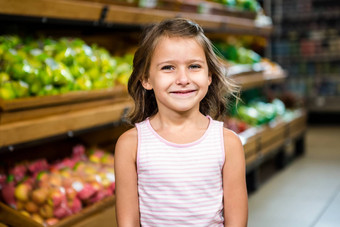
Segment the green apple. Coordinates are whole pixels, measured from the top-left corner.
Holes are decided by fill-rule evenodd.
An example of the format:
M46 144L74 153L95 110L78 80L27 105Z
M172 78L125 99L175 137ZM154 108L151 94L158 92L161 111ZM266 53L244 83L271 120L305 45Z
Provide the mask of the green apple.
M92 88L92 84L91 80L87 74L84 74L84 75L76 79L74 86L75 90L91 90Z
M17 98L26 97L29 95L29 85L23 81L13 81L12 84L13 91L15 92Z
M4 72L0 72L0 85L4 83L5 82L9 81L10 79L10 75L9 77L8 73Z
M13 89L12 84L12 82L10 81L6 81L8 82L3 83L1 87L0 88L0 98L4 99L5 100L10 100L16 98L16 94Z
M74 78L78 78L84 74L85 73L85 69L79 65L77 64L73 64L73 65L69 67L70 72L71 74Z

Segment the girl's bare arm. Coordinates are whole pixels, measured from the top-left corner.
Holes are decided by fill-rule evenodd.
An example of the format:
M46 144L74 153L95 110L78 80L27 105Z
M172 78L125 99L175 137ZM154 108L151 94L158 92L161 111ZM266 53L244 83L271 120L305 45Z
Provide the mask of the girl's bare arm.
M117 142L115 150L115 164L116 186L116 214L118 226L127 227L135 227L140 226L137 184L136 153L137 155L137 132L136 128L133 128L121 135Z
M246 227L248 218L248 199L246 186L245 169L245 157L243 147L241 142L238 136L228 129L224 129L225 163L223 169L223 179L224 201L224 207L225 227Z

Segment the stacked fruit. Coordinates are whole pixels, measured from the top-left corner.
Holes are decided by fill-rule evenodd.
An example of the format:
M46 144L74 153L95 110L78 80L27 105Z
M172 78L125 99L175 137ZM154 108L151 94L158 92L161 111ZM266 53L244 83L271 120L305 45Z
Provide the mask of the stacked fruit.
M214 1L222 4L228 7L229 8L245 11L257 12L261 10L261 8L259 4L256 0L214 0Z
M85 155L85 148L80 145L74 147L72 156L51 164L47 163L46 159L37 160L33 162L18 164L8 171L8 176L0 173L0 184L2 199L10 206L16 209L24 215L30 217L39 223L46 225L53 225L61 219L76 213L86 206L94 203L113 194L115 189L115 178L113 166L114 158L112 154L95 148L90 154Z
M238 118L243 121L250 125L255 126L264 124L268 123L273 120L278 116L283 116L286 110L284 103L280 100L275 98L272 102L268 103L269 102L259 101L251 101L249 104L245 105L240 105L238 106L236 111L237 117Z
M224 121L224 127L229 129L235 132L236 133L240 133L246 130L250 127L247 123L235 117L228 116Z
M9 100L10 99L32 96L50 95L64 93L71 91L109 88L114 86L116 82L126 84L131 71L132 59L132 55L127 53L124 57L111 56L108 51L95 45L89 46L82 40L78 38L72 39L66 38L62 38L58 40L46 39L33 40L28 38L22 39L17 36L0 36L0 98Z
M252 50L246 48L242 46L238 43L234 44L226 42L215 42L214 44L220 54L222 54L224 59L228 60L229 63L234 64L250 64L259 63L261 60L261 56Z

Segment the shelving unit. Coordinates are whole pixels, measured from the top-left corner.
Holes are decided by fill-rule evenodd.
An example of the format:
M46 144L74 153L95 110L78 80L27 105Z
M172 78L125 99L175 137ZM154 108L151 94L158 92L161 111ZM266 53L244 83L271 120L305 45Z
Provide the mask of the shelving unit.
M71 226L75 227L90 226L116 226L112 222L112 218L115 219L115 197L111 196L104 199L91 206L85 208L80 212L74 215L65 218L53 226L56 227L67 227ZM23 215L17 211L13 209L2 203L0 203L0 223L10 224L12 226L23 226L38 227L42 227L42 225Z
M231 76L232 79L244 89L247 89L256 87L260 87L266 85L266 84L281 83L285 80L286 76L284 72L283 71L281 72L276 74L272 73L267 73L263 72L257 73L248 73L236 75Z
M339 1L333 0L322 1L316 0L290 1L270 0L272 7L272 11L275 27L274 35L272 39L272 59L288 70L288 75L287 80L289 89L297 95L306 98L307 108L309 113L340 113L340 69L339 65L340 59L339 53L340 47L340 38L338 21L340 17L340 6Z
M243 143L246 157L247 168L247 172L251 172L259 165L263 162L266 157L278 153L285 144L294 142L302 138L306 130L306 112L302 109L298 109L294 111L294 117L289 121L280 119L273 122L269 125L259 127L255 128L251 128L239 134ZM304 151L297 151L300 152Z
M4 102L0 102L1 109L0 116L0 150L4 147L10 147L49 138L60 135L71 135L76 132L121 121L124 114L132 107L133 103L126 95L126 90L117 87L115 90L94 92L90 94L78 93L70 93L63 96L56 96ZM204 27L206 31L227 34L231 33L270 36L273 27L257 27L253 19L219 15L214 15L141 8L108 4L103 1L67 0L18 0L14 1L8 0L0 0L0 15L3 20L7 17L19 17L19 21L30 17L43 23L47 23L51 20L57 20L62 22L85 23L95 26L100 25L108 29L113 25L125 26L134 28L141 27L153 22L157 22L166 18L181 17L191 18ZM304 133L306 129L306 114L300 109L292 121L278 121L268 126L250 129L240 134L243 140L246 158L248 174L253 174L257 167L268 157L279 152L286 143L303 140ZM78 214L68 217L55 226L115 226L113 221L114 207L114 195L90 207L86 208ZM282 83L286 78L286 73L282 71L278 73L248 73L231 76L244 89L263 86L274 83ZM0 213L9 214L1 217L0 223L6 220L8 224L17 225L30 223L24 216L3 204L0 204ZM35 223L36 226L42 226Z
M167 18L180 17L190 18L198 23L206 29L210 31L225 33L234 33L251 34L269 36L272 30L272 26L262 27L256 26L255 21L251 19L227 16L206 14L189 13L146 8L140 8L107 4L96 2L69 0L35 0L37 1L23 0L14 1L6 0L0 0L0 14L14 16L24 16L41 18L42 22L46 22L50 19L74 20L92 22L95 26L99 23L104 24L136 25L141 26L160 21Z

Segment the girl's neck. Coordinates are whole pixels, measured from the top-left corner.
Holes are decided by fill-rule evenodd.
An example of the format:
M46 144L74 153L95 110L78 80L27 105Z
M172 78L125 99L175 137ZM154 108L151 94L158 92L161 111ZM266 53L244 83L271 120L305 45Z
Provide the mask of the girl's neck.
M153 129L162 137L168 141L175 143L182 144L189 143L197 140L203 136L207 129L209 125L209 118L205 116L199 112L198 114L171 116L158 113L154 116L150 118L150 124Z

